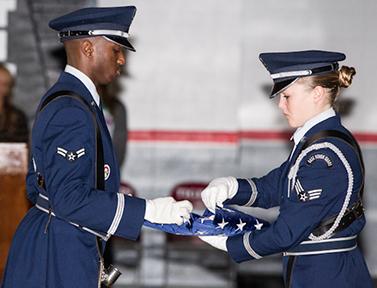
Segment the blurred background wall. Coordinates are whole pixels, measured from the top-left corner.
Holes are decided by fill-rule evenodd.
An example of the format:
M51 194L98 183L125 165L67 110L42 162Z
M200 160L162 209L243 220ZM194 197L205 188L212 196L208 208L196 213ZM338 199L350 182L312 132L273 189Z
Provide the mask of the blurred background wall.
M239 177L261 176L284 161L289 152L291 132L273 100L267 98L272 81L258 58L260 52L313 49L343 51L348 57L343 63L356 68L357 74L351 87L342 94L341 110L344 124L354 132L359 140L364 154L366 167L366 182L365 203L368 223L363 236L364 247L368 265L373 275L377 278L377 248L374 244L377 234L377 178L375 174L377 167L377 99L374 85L377 44L375 35L377 2L373 0L317 0L264 1L244 0L198 0L188 1L166 0L140 0L136 1L114 0L0 0L0 61L11 62L18 76L14 102L26 111L31 125L38 102L46 88L55 81L64 65L64 53L55 33L46 26L49 19L77 8L92 5L104 6L135 5L138 10L130 33L137 53L128 53L126 72L120 79L119 99L127 106L129 127L128 153L122 171L122 179L133 185L139 196L154 197L168 194L175 184L185 181L209 181L215 177L231 175Z

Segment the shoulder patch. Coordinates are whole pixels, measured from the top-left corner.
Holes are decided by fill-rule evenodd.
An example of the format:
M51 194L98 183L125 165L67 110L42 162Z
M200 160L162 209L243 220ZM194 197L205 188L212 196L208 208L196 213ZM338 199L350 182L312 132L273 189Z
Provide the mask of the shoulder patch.
M110 177L111 170L109 165L107 164L105 164L104 167L104 177L105 181L109 179L108 178Z
M60 155L70 162L72 162L76 160L84 155L85 155L85 148L82 148L76 151L69 151L63 148L59 147L57 147L57 151L56 153Z
M295 188L298 200L301 202L305 202L316 199L320 198L322 191L322 189L305 190L298 179L297 180L295 184Z
M318 160L321 160L325 162L328 168L333 166L333 163L329 156L326 155L322 153L318 153L309 157L309 159L307 161L308 164L312 164L314 162Z

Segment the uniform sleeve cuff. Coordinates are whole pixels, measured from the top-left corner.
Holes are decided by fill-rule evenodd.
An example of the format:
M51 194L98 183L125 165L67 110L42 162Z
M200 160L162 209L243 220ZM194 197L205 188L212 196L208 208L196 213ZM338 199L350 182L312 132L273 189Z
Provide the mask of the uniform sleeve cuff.
M238 190L235 196L231 199L227 200L224 204L232 205L230 204L232 204L244 206L253 206L251 205L255 202L257 195L257 191L255 183L250 179L242 179L238 178L237 180L238 184Z
M107 234L109 234L113 235L117 229L122 218L122 217L124 210L125 198L124 194L120 193L117 193L117 206L115 214L111 225L107 232Z
M261 256L254 251L250 245L250 241L249 240L250 236L250 232L243 234L239 234L228 238L227 243L226 242L228 252L232 259L238 263L245 261L262 258L262 256Z
M125 200L124 211L117 229L115 235L129 239L133 240L137 239L139 235L144 221L145 209L146 204L144 199L138 198L139 197L124 196Z

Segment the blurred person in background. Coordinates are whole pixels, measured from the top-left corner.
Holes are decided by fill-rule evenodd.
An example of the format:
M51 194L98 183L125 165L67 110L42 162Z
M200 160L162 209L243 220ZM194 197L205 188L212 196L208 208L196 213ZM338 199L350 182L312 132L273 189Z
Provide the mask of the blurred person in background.
M12 93L15 82L13 77L10 72L7 68L4 63L0 63L0 142L28 142L28 125L27 118L23 111L19 109L12 104Z
M102 101L103 107L103 111L105 119L112 141L116 158L122 176L122 168L126 157L128 133L127 118L127 111L125 106L118 98L120 91L120 84L117 80L107 85L100 86L98 91ZM106 266L114 262L113 238L110 238L107 242L104 254L104 261Z
M270 73L274 83L271 98L279 96L279 107L291 127L297 129L292 137L294 147L287 160L279 167L260 178L238 179L234 177L225 177L214 179L202 193L202 200L208 208L214 211L216 207L231 204L266 208L280 206L280 214L274 223L269 227L235 236L204 236L199 238L211 245L227 252L237 262L259 259L265 256L283 252L283 266L285 286L295 288L304 287L323 288L328 287L373 288L372 280L362 254L357 244L357 238L365 224L365 219L362 198L364 183L364 167L360 148L352 135L341 123L340 115L333 109L341 89L350 86L356 69L345 66L339 67L338 62L345 59L345 55L341 53L314 50L277 53L261 53L260 59Z
M138 238L144 219L154 223L170 223L181 224L188 218L193 206L189 201L176 201L171 197L165 197L149 200L125 195L119 192L120 178L118 165L102 111L98 87L112 82L120 73L121 66L125 64L125 55L123 49L135 50L128 40L128 31L136 11L133 6L102 8L84 8L62 16L50 21L49 26L58 32L67 54L67 65L57 81L42 98L32 132L31 161L27 178L27 195L35 206L31 208L20 224L16 232L10 249L2 287L7 288L75 287L88 288L110 286L119 271L104 267L103 252L106 241L113 235L133 240Z
M113 142L114 150L119 167L121 169L125 161L127 153L128 128L127 121L127 111L126 107L118 97L120 90L120 83L116 81L109 84L101 87L99 93L100 94L103 106L103 111L108 128Z

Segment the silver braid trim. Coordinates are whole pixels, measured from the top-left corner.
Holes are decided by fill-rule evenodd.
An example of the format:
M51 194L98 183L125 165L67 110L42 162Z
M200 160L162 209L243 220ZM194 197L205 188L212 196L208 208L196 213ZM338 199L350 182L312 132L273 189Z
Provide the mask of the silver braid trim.
M353 189L353 185L354 179L353 172L349 163L342 152L334 144L327 142L322 143L314 144L303 150L297 159L294 165L292 166L288 175L288 178L292 186L291 189L292 189L295 182L300 163L305 156L310 152L314 150L318 150L320 149L327 148L331 150L338 156L345 168L347 172L348 178L348 184L347 193L342 207L331 228L326 232L320 236L316 236L311 233L308 238L312 240L318 241L330 238L336 229L339 225L341 220L344 215L349 204Z
M250 179L245 179L249 184L251 186L251 190L252 190L251 196L248 202L244 205L242 206L245 206L250 207L255 201L257 197L258 192L257 189L256 185L255 185L254 181L253 181Z
M251 248L249 240L249 235L250 237L251 232L248 232L243 235L243 244L245 248L250 255L256 259L260 259L263 257L258 254Z
M121 193L117 193L117 208L111 225L108 231L107 230L107 234L109 234L113 235L116 231L122 218L125 204L125 199L123 194Z

